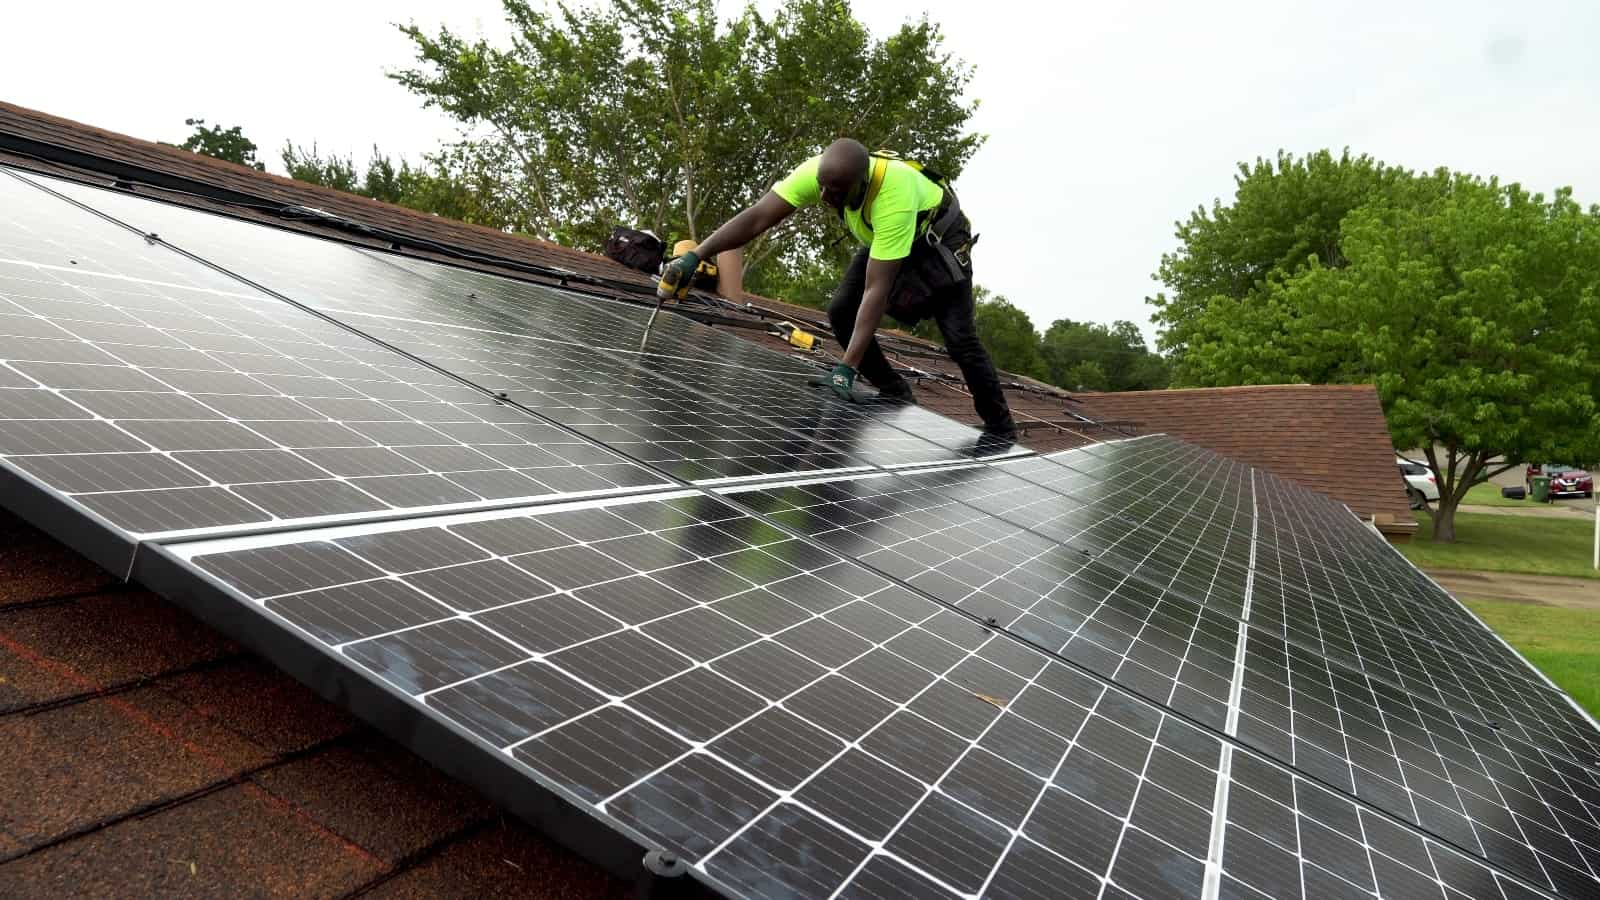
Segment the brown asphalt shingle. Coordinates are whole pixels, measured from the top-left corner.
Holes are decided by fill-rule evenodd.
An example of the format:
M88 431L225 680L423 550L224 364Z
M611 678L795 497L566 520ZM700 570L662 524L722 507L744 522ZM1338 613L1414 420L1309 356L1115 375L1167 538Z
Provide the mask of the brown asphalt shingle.
M0 620L0 691L0 712L81 694L89 684L100 690L138 682L153 672L166 672L210 662L239 653L239 647L150 592L119 589L49 606L16 609ZM40 659L52 661L50 665L38 664Z
M471 885L475 900L520 900L531 897L561 900L624 900L635 895L619 881L597 881L588 866L566 850L555 845L518 820L501 818L409 869L368 894L375 900L396 900L404 898L461 896L462 885Z
M352 891L383 874L384 862L330 831L306 826L299 814L252 785L238 785L214 792L151 816L134 818L0 866L0 895L16 897L272 897L277 896L334 897Z
M161 690L205 715L223 720L228 728L276 755L297 753L359 729L357 721L343 710L318 698L315 693L254 656L242 656L224 665L164 677L157 683Z
M0 607L37 598L87 592L117 584L117 579L98 567L85 565L76 553L13 516L0 512Z
M137 690L27 714L15 714L0 720L0 814L0 826L25 846L34 847L109 818L133 812L225 780L270 760L271 753L152 686Z
M273 795L282 798L391 866L437 841L441 835L451 834L490 818L496 811L491 803L389 741L369 733L313 757L294 761L256 774L252 780ZM385 798L380 805L369 801L373 796Z

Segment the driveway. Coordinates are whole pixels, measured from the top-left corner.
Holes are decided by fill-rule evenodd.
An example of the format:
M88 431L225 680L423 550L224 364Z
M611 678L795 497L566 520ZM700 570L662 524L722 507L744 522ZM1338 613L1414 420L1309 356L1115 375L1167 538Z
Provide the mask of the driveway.
M1553 504L1531 504L1521 507L1500 507L1463 504L1458 507L1458 512L1507 516L1538 517L1547 517L1565 519L1591 519L1594 513L1592 501L1583 501L1581 505L1573 505L1559 501Z
M1518 486L1525 486L1525 467L1519 465L1492 477L1489 481L1497 487ZM1593 511L1595 500L1578 497L1555 499L1546 508L1569 508ZM1399 453L1409 458L1426 462L1426 455L1420 448ZM1488 508L1475 506L1469 507L1463 505L1462 509L1474 512L1488 512ZM1538 508L1540 505L1530 503L1529 508ZM1491 461L1491 467L1499 466L1498 462Z
M1458 599L1503 600L1600 612L1600 579L1587 579L1491 572L1438 569L1428 569L1427 574Z

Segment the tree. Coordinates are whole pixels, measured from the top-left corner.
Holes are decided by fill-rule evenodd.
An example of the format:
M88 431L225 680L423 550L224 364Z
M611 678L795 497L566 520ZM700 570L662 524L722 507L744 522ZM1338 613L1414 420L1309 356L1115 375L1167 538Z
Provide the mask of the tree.
M460 124L462 136L439 157L451 175L478 184L529 233L577 247L597 249L615 224L647 228L668 240L697 239L768 190L786 171L839 135L851 135L872 146L885 146L956 176L984 138L964 129L977 104L961 98L973 70L942 49L943 34L926 17L878 40L855 18L847 0L786 0L770 18L751 5L726 24L718 24L714 0L619 0L611 4L537 10L525 0L502 0L515 34L508 48L464 39L447 29L428 35L414 25L402 27L416 50L418 65L391 76ZM780 240L760 239L747 249L746 282L756 292L824 271L832 281L849 256L841 227L819 228L825 217L812 213Z
M1600 459L1600 352L1600 206L1583 210L1564 188L1548 199L1513 186L1441 170L1420 177L1407 174L1343 216L1336 236L1339 252L1332 264L1316 256L1292 273L1281 269L1244 297L1217 296L1184 319L1186 373L1204 383L1229 384L1296 381L1376 383L1396 446L1423 446L1440 489L1433 539L1453 541L1455 510L1471 485L1521 462L1537 459ZM1488 464L1495 456L1506 460L1496 470Z
M1050 325L1041 340L1041 354L1047 370L1047 381L1070 390L1095 390L1118 391L1161 389L1168 386L1169 378L1166 359L1149 351L1137 326L1133 322L1117 321L1110 326L1059 319Z
M195 129L183 143L175 146L200 154L251 167L259 171L264 171L264 165L256 160L257 145L244 136L239 125L226 129L219 126L207 126L204 119L188 118L184 124Z
M1259 303L1269 285L1303 271L1313 257L1326 267L1338 268L1346 263L1340 240L1340 223L1349 212L1391 191L1410 174L1364 156L1352 157L1347 149L1337 158L1325 149L1300 158L1281 152L1274 161L1257 158L1253 166L1239 163L1234 201L1225 207L1218 199L1209 211L1198 207L1185 222L1175 223L1180 249L1163 256L1156 276L1169 290L1146 300L1157 308L1151 320L1162 327L1157 345L1170 355L1179 383L1202 384L1199 373L1191 371L1185 360L1190 346L1207 323L1204 311L1213 303L1231 301L1249 306Z
M286 143L281 156L287 175L293 179L351 193L357 192L358 181L355 164L352 157L341 158L336 155L321 157L314 142L309 150L301 146Z
M991 298L983 297L978 300L974 313L978 334L996 367L1015 374L1024 375L1044 381L1049 376L1040 353L1040 338L1027 313L1012 304L1003 296L996 295ZM979 293L988 294L980 288Z
M506 231L525 231L524 223L516 219L511 211L494 203L494 196L482 179L474 184L465 171L453 171L435 155L427 156L421 165L414 166L403 158L397 161L375 147L363 171L359 171L353 157L322 156L314 143L310 149L290 143L282 150L282 160L287 173L291 178L454 219Z

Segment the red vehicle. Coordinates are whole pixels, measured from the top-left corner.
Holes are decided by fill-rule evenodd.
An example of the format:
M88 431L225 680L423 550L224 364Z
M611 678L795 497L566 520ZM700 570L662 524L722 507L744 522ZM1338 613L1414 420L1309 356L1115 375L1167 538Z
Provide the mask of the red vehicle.
M1545 475L1550 477L1550 497L1569 496L1581 496L1591 499L1594 495L1593 476L1586 470L1576 466L1561 464L1529 464L1526 469L1525 479L1529 497L1532 498L1532 478L1537 475Z

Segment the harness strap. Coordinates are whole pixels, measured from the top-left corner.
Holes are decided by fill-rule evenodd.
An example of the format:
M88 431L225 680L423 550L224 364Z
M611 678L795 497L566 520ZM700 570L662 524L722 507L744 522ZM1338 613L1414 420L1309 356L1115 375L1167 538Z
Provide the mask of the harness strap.
M881 157L874 157L867 190L860 206L863 225L868 228L872 227L870 219L870 211L884 180L888 165L888 159Z

